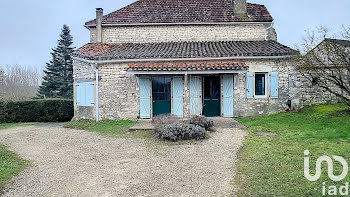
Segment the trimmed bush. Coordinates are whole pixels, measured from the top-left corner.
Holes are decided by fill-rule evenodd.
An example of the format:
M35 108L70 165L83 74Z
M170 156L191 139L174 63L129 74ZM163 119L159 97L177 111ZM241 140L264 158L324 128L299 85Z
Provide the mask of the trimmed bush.
M199 126L188 124L170 124L168 125L164 125L157 127L155 131L158 134L159 138L170 141L177 142L175 141L186 140L193 140L191 139L198 140L205 139L207 134L206 130L203 128Z
M204 116L192 116L190 120L190 124L195 125L202 127L207 131L212 131L212 126L213 128L214 124L213 120L209 120Z
M4 102L0 100L0 123L4 123L6 119L5 107L5 103Z
M0 123L25 122L66 122L71 120L74 115L74 106L72 100L54 99L46 99L42 100L7 102L2 104L2 106L0 102Z

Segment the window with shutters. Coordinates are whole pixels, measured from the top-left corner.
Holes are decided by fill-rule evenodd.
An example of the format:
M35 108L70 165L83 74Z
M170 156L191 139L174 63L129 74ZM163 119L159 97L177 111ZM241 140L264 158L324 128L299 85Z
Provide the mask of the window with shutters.
M267 98L270 93L270 98L275 98L276 100L279 96L279 85L278 72L271 72L269 76L268 73L263 73L255 72L257 73L251 72L247 72L247 76L246 89L247 98ZM268 91L268 86L270 86L270 92L269 94ZM270 76L269 78L267 77Z

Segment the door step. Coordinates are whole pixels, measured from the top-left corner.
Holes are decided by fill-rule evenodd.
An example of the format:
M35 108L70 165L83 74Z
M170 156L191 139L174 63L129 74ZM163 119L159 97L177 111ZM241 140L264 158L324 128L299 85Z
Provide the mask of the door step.
M129 131L140 131L149 130L153 130L156 128L153 125L151 120L139 120L136 125L130 128L129 127Z

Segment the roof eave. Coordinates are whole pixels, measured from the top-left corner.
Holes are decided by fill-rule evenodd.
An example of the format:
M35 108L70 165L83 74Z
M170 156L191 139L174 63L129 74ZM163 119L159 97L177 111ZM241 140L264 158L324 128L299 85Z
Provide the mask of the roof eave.
M296 55L284 55L282 56L247 56L227 57L219 57L213 58L215 57L207 58L174 58L154 59L125 59L105 60L91 60L78 57L73 57L74 60L80 61L93 64L101 64L116 63L120 63L141 62L157 62L178 61L204 61L233 60L248 60L269 59L285 59L294 58L298 56Z

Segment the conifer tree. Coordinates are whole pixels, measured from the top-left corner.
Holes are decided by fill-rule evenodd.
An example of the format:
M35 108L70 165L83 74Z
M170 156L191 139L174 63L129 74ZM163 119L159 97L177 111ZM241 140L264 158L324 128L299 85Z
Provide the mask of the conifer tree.
M58 46L52 49L51 56L52 54L52 60L46 64L46 67L44 71L44 75L42 85L39 87L37 97L42 98L73 98L73 77L72 54L74 49L71 45L73 44L73 39L70 34L70 30L68 26L64 25L58 41Z

